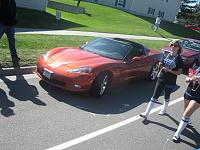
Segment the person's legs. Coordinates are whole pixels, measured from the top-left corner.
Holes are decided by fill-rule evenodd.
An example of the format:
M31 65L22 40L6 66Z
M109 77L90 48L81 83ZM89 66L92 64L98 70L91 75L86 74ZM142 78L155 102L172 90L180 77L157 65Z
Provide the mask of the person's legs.
M5 32L5 26L0 23L0 39L2 37Z
M186 110L187 106L188 106L190 101L186 99L184 99L184 112ZM189 125L191 125L191 121L189 119L188 124Z
M11 27L7 27L6 32L9 44L9 48L11 53L11 55L16 55L17 53L16 54L15 41L15 30L13 26L9 26Z
M164 115L166 113L170 99L165 99L161 110L160 110L158 114L160 115Z
M164 83L159 81L157 81L154 91L153 95L150 101L149 102L145 112L140 114L141 117L146 118L149 114L150 112L153 108L155 104L158 100L157 100L164 88Z
M186 99L184 99L184 112L186 110L187 106L188 106L190 101Z
M7 27L6 32L9 44L9 47L12 59L14 63L18 62L20 59L17 54L15 44L15 30L14 26L9 26L11 27Z
M191 118L190 117L193 113L193 112L199 108L200 106L200 104L193 100L191 100L188 105L183 114L183 116L187 117Z
M165 86L164 99L165 99L164 102L163 106L160 112L159 111L159 115L164 115L166 113L170 99L170 96L173 90L174 86L175 85L167 85Z
M156 23L154 26L154 31L156 32L158 28L158 24Z
M188 123L191 116L194 112L196 110L200 107L200 104L196 102L193 100L191 100L188 105L183 114L183 116L179 124L177 131L176 131L174 136L173 139L174 142L178 142L180 137L181 132L183 131Z

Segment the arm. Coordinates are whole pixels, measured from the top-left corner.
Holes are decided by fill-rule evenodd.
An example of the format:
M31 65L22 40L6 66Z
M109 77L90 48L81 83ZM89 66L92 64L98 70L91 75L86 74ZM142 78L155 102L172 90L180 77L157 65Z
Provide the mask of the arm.
M176 63L178 71L177 69L176 71L168 68L164 68L164 71L167 72L171 73L175 75L179 75L182 74L183 66L184 66L183 61L180 55L179 54L176 58Z
M163 66L162 62L159 62L158 65L159 69L162 69L163 67Z
M194 75L191 80L194 81L200 81L200 76Z
M189 77L187 76L185 81L187 82L196 81L200 81L200 76L193 75L195 76Z
M172 73L172 74L176 75L180 75L182 72L182 68L181 68L176 71L174 71L168 68L164 67L163 66L163 70L166 72Z
M191 79L192 78L187 76L185 80L186 83L188 83L192 81Z

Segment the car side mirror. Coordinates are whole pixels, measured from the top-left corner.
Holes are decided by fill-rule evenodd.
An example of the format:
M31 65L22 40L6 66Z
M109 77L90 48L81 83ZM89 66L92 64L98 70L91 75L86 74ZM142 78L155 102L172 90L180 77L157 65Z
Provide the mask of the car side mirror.
M135 57L125 63L129 64L133 62L138 61L142 58L141 57L135 56Z
M138 61L142 58L140 57L137 56L133 57L132 61Z
M88 42L85 42L80 48L86 47L84 46L88 44Z

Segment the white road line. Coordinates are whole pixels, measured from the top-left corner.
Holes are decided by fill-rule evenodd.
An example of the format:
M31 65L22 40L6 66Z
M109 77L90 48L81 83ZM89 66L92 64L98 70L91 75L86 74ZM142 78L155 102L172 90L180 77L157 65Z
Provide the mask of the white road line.
M62 150L70 147L74 145L76 145L83 142L96 137L98 136L106 133L113 130L126 125L131 123L139 119L140 119L142 118L138 115L134 116L130 118L120 122L107 127L96 131L80 137L76 138L72 140L59 145L53 147L46 150ZM169 105L170 106L183 100L183 97L182 97L180 98L179 98L170 102ZM153 109L150 114L151 114L160 110L162 106L160 106L158 107Z

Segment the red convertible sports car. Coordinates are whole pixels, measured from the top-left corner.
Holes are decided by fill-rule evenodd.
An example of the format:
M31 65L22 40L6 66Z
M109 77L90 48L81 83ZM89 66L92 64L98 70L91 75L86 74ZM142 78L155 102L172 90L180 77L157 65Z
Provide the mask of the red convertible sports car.
M191 29L191 30L200 31L200 25L196 25L188 24L189 25L185 25L185 27Z
M151 80L155 80L159 70L157 64L160 58L160 54L159 51L149 49L141 44L137 43L127 40L116 38L111 39L109 38L98 38L80 47L63 47L55 48L46 53L41 55L38 59L37 66L37 73L41 79L47 82L52 85L71 91L89 91L93 96L100 97L112 86L118 85L123 82L133 79L144 78L148 78Z
M200 65L200 40L191 39L185 38L186 39L181 39L178 41L180 44L182 48L182 52L181 55L182 57L186 68L193 67L191 68L195 68ZM171 47L168 46L163 48L162 47L161 51L164 55L168 54L171 50Z

